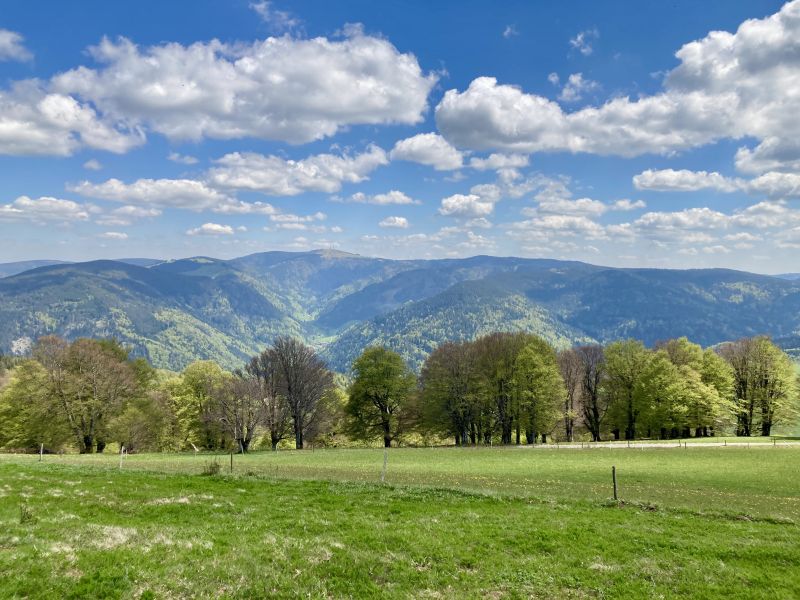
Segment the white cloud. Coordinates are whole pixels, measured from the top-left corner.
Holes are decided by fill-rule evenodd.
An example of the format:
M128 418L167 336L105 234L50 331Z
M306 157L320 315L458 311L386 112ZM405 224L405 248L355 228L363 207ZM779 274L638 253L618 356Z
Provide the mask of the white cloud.
M10 204L0 205L0 220L26 220L35 222L54 221L70 222L77 221L88 221L91 213L96 209L90 205L80 204L73 201L49 197L42 197L35 199L25 196L20 196Z
M112 178L102 183L96 184L85 181L69 187L70 191L77 192L84 196L117 202L129 203L166 208L179 208L197 211L212 210L234 202L231 198L199 181L184 179L140 179L130 184Z
M113 210L109 213L100 216L95 220L100 225L117 227L118 226L131 226L136 219L146 218L152 218L162 215L162 210L155 208L150 208L138 206L127 205Z
M633 177L634 186L640 190L665 191L694 191L708 189L725 192L735 191L741 187L740 182L728 178L716 172L665 169L657 170L648 169Z
M645 208L646 204L643 200L639 200L633 201L629 199L621 199L614 202L610 205L611 210L620 211L630 211Z
M199 235L208 236L234 235L234 231L232 227L228 225L224 225L208 222L196 228L192 229L186 231L186 235L193 236Z
M489 170L495 170L511 168L519 168L526 167L529 162L528 156L521 154L512 154L492 153L486 158L471 157L469 165L472 168L480 171Z
M598 83L592 80L584 79L582 73L574 73L569 76L567 82L562 89L559 95L559 99L564 102L576 102L582 99L584 95L588 92L596 91L600 87Z
M409 222L405 217L395 216L389 216L378 223L379 227L386 228L398 228L405 229L409 227Z
M0 90L0 154L20 156L29 155L44 155L69 156L82 147L86 147L118 153L123 153L144 142L144 134L136 128L129 128L123 123L115 124L97 114L89 104L81 103L67 95L47 92L37 81L23 81L15 84L8 90Z
M127 233L110 231L102 233L98 236L104 239L119 240L125 240L129 237Z
M185 46L175 42L141 49L124 37L114 41L105 38L89 51L100 68L78 67L53 78L53 87L61 93L76 95L92 102L103 114L122 121L138 123L176 140L255 138L278 140L299 144L332 136L343 127L360 124L419 123L427 106L427 95L438 78L423 73L414 55L400 53L388 40L364 34L359 27L348 27L344 39L275 37L252 43L225 44L217 40Z
M800 174L773 172L768 172L748 182L747 189L752 193L764 194L772 198L796 198L800 197Z
M7 61L11 60L18 61L30 61L33 57L32 53L26 49L23 43L24 39L19 33L5 29L0 28L0 61Z
M273 8L273 2L265 0L261 0L263 1L250 3L249 7L256 12L263 21L268 24L273 31L279 32L290 31L300 25L300 20L293 16L291 13Z
M638 189L656 191L675 191L684 192L708 189L725 192L745 191L752 194L765 195L771 198L795 198L800 197L800 175L792 173L774 172L769 172L750 180L746 180L739 178L729 178L715 172L665 169L666 170L647 170L633 177L634 186Z
M527 230L546 235L554 234L572 236L581 236L587 239L606 239L606 233L601 225L585 216L573 215L546 215L511 224L511 231Z
M714 245L712 246L707 246L702 248L702 251L706 254L728 254L732 251L729 248L723 245Z
M90 159L83 164L83 168L90 170L97 171L103 169L102 164L98 160L94 159Z
M335 198L336 201L345 202L381 205L419 205L421 202L410 197L401 191L395 190L391 190L388 192L379 194L369 195L362 192L353 193L348 199Z
M587 56L592 54L593 50L592 42L599 37L599 32L596 27L578 33L574 38L571 38L569 42L571 47L581 53L582 55Z
M744 21L735 33L715 31L700 40L685 44L676 54L680 64L665 77L663 92L650 96L613 98L599 107L589 107L566 114L557 103L487 77L476 78L465 91L448 90L435 110L438 129L450 143L462 148L526 153L548 151L584 152L603 155L637 156L646 153L668 154L704 145L718 140L751 138L770 147L742 151L737 162L755 171L759 162L774 165L797 165L800 158L800 145L787 141L800 139L800 93L800 54L796 50L796 40L800 38L800 0L793 0L769 18Z
M333 193L339 191L343 183L358 183L367 179L369 174L378 167L388 163L385 152L377 146L370 146L364 153L353 156L346 155L320 154L300 160L288 160L274 155L268 156L252 153L236 153L228 154L215 161L218 166L210 170L208 174L209 182L216 187L222 188L255 191L268 195L285 196L297 195L306 192L320 192Z
M706 207L696 207L674 212L648 212L637 219L633 224L640 229L654 231L666 231L700 229L716 229L728 227L729 218L724 214Z
M567 198L560 198L541 201L535 208L527 208L523 209L523 214L529 216L540 214L557 214L576 215L599 216L607 212L609 208L607 205L600 201L588 198L582 198L574 200Z
M397 142L390 154L391 160L405 160L431 166L441 171L458 169L462 167L463 159L462 153L452 146L441 136L435 133L423 133Z
M519 35L515 25L511 24L506 26L502 34L504 38L508 39L515 36Z
M270 220L274 225L274 229L302 231L309 231L317 233L321 233L327 230L325 226L314 224L327 219L327 214L320 212L305 216L287 213L278 213L269 216ZM269 228L264 229L269 230Z
M188 165L193 165L198 163L199 161L196 157L189 155L182 155L176 152L171 152L168 156L168 160L181 164Z
M476 218L489 216L493 211L494 207L494 202L482 200L480 196L475 194L455 194L443 199L438 213L445 216L462 217L472 217Z
M783 171L796 172L800 171L800 141L772 136L764 139L759 145L752 149L745 147L738 148L735 157L735 162L737 169L745 173L756 174L772 171Z

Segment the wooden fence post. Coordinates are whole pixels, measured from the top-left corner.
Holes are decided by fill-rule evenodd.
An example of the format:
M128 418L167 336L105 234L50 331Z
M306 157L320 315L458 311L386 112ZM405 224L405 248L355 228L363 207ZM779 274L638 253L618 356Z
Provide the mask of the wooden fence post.
M618 499L617 481L616 474L616 467L612 465L612 472L613 492L614 500L617 501Z
M381 474L381 483L384 483L387 470L388 462L388 448L384 448L384 453L383 466Z

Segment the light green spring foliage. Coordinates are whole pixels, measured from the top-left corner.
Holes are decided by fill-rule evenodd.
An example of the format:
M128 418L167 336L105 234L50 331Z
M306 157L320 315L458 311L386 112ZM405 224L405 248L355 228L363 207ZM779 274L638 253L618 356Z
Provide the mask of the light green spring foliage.
M469 342L443 344L427 359L418 382L400 355L381 347L368 348L353 364L353 378L346 394L342 380L324 400L313 430L314 444L441 442L442 438L454 439L456 444L532 442L540 434L564 440L565 391L554 348L543 339L527 334L497 333ZM212 361L196 361L179 374L153 370L143 359L130 359L125 349L114 341L79 340L71 344L50 337L33 359L11 361L0 380L0 448L26 450L86 449L86 435L97 452L106 444L124 445L131 451L217 450L229 447L229 436L220 424L219 393L233 375ZM798 388L795 368L789 357L766 338L746 338L713 351L679 337L649 349L636 340L616 342L606 347L600 392L609 408L602 418L602 434L631 438L667 438L715 435L735 431L740 435L769 435L774 425L791 426L798 419Z
M559 368L555 351L548 343L541 339L536 338L529 341L518 354L515 363L513 384L519 407L519 418L524 429L531 433L550 433L562 415L562 402L566 392Z
M353 363L353 381L348 390L349 398L346 405L346 411L349 418L347 430L351 437L367 441L382 438L386 447L413 423L411 399L416 386L416 378L400 355L383 347L369 347Z

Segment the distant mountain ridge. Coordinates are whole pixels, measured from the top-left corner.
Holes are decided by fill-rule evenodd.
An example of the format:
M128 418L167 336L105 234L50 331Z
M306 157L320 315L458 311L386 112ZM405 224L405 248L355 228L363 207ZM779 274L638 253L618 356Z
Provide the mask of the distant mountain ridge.
M384 344L400 352L417 368L432 349L445 340L470 339L493 330L536 332L559 346L634 337L649 343L683 334L706 346L743 336L766 333L797 348L800 334L800 281L723 269L676 270L611 268L570 261L482 256L460 259L424 260L388 260L329 250L305 252L267 252L226 260L204 257L175 260L133 259L64 263L49 261L0 265L0 275L33 263L34 267L0 278L0 353L24 353L39 335L118 337L161 368L180 369L195 359L213 358L228 367L237 366L280 334L295 335L318 347L334 369L346 372L352 360L369 344Z

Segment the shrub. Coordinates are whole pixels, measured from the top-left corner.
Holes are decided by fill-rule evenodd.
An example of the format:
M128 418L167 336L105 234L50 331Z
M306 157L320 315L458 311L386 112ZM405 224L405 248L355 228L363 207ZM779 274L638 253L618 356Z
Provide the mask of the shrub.
M206 463L202 471L202 475L207 476L213 476L218 475L221 471L221 466L215 457L214 459Z

